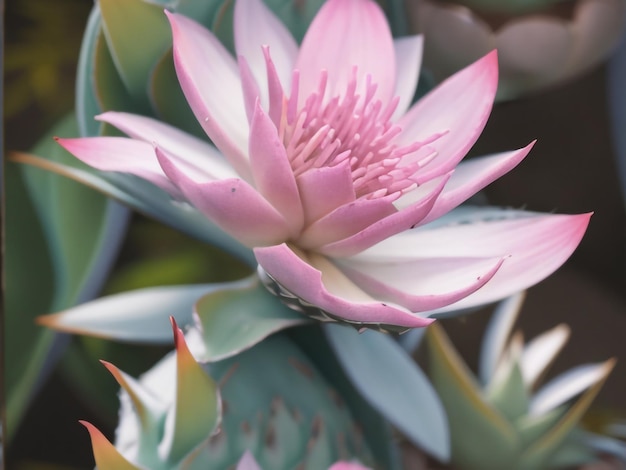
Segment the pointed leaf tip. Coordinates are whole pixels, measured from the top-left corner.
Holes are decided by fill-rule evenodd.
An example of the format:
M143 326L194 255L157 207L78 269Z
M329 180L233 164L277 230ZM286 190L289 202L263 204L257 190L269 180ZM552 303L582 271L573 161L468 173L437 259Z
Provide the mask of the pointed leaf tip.
M128 461L95 426L88 422L80 419L79 423L83 425L88 431L90 435L95 462L99 470L142 470Z
M165 432L170 434L164 437L164 441L169 441L167 448L168 462L178 462L182 459L198 445L214 433L218 427L221 417L221 402L219 392L215 383L193 356L188 347L183 332L178 326L174 318L170 317L173 330L176 353L176 401L167 419L172 421L172 426Z

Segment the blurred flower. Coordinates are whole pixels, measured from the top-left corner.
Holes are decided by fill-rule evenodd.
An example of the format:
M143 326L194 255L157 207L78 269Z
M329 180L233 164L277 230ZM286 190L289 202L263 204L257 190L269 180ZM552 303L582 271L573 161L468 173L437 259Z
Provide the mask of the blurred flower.
M606 58L622 34L626 18L626 2L622 0L596 0L534 1L530 2L510 1L468 0L453 2L443 2L435 0L422 0L408 3L409 19L412 31L423 33L425 37L424 63L438 81L454 73L494 48L498 49L500 61L500 83L498 93L498 99L512 99L529 92L557 84L581 74Z
M508 338L520 309L525 294L518 294L501 303L487 328L482 345L479 367L479 378L475 378L453 347L440 325L433 325L426 333L430 363L430 375L448 414L452 443L452 461L458 469L544 469L574 466L594 460L600 451L606 452L610 441L623 456L624 448L616 441L586 434L579 426L580 420L598 393L615 364L615 358L602 363L580 365L556 377L536 390L537 385L569 337L569 328L563 323L524 344L521 331Z
M515 211L495 211L486 222L480 212L449 211L519 163L533 146L458 164L479 135L489 115L497 84L497 60L493 52L456 75L409 109L418 75L421 40L414 36L393 41L381 9L369 0L330 0L321 8L299 48L289 33L260 0L239 0L235 6L235 37L238 64L210 32L185 16L169 13L174 39L174 60L181 86L200 124L219 149L156 120L132 114L108 112L98 118L126 132L131 138L105 137L59 140L60 144L83 161L100 170L131 173L157 185L176 199L186 201L241 243L253 249L262 279L296 308L306 307L316 318L391 329L426 326L431 321L418 313L466 307L496 300L538 282L561 265L579 243L590 216L541 215ZM427 224L446 215L442 222Z

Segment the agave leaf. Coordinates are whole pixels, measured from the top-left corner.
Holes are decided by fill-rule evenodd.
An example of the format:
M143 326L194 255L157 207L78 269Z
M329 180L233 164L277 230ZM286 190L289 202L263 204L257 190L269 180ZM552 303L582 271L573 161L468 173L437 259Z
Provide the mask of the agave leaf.
M529 414L534 415L543 413L566 402L587 389L600 382L604 382L614 365L615 360L612 359L604 363L580 365L561 374L549 382L536 392L530 403L529 410Z
M586 463L590 463L597 460L598 456L591 450L585 446L580 442L567 442L566 444L557 449L545 465L550 468L578 468ZM527 468L522 467L522 470L532 470L537 467L525 467Z
M77 306L52 315L38 317L38 323L57 330L67 332L123 341L143 342L161 344L168 344L172 342L171 328L168 328L167 320L173 315L181 325L190 325L192 321L192 314L194 303L206 293L232 288L230 284L206 284L156 287L141 289L103 297Z
M13 333L5 338L5 351L7 362L6 388L7 392L7 436L11 436L28 401L46 375L46 371L58 358L65 340L35 326L33 321L36 315L77 303L93 297L101 286L113 260L126 225L127 211L116 204L107 201L100 195L76 183L35 168L18 168L8 165L7 191L6 268L11 274L7 277L6 294L6 328ZM64 162L72 158L51 139L55 133L78 133L76 120L70 116L59 123L33 150L48 157L48 163Z
M173 465L180 461L217 429L221 419L221 406L219 392L215 383L196 361L187 347L182 331L177 327L176 322L172 319L176 351L176 393L175 404L166 418L165 433L163 447L166 451L167 460Z
M546 434L551 429L555 426L558 421L562 418L566 411L567 407L561 406L541 415L535 416L525 415L516 420L515 425L522 441L522 447L527 448Z
M519 363L518 361L513 361L504 377L497 381L494 386L489 388L488 401L501 412L504 417L511 421L515 421L528 412L529 398L529 394L526 388Z
M235 0L224 0L216 12L211 27L211 29L215 35L226 48L233 53L235 52L234 37L233 29L234 25L234 4Z
M131 96L139 103L147 102L146 88L152 68L171 45L171 33L162 6L140 0L99 0L99 5L102 17L102 28L114 62L122 80Z
M276 334L236 356L206 365L212 377L219 381L225 405L223 422L221 431L209 445L204 456L216 468L230 468L247 449L251 451L262 468L290 469L297 468L303 456L305 466L309 456L309 440L323 430L324 435L330 438L321 439L320 457L328 454L328 460L320 463L316 468L326 468L341 456L358 457L367 461L370 454L345 402L339 398L315 366L297 346L282 334ZM276 418L294 420L299 430L297 435L288 435L277 430ZM215 454L215 445L221 453L220 438L229 440L227 454L219 461ZM294 442L298 443L297 460L290 460L294 454L292 446Z
M178 0L175 6L175 11L186 16L193 18L206 26L211 24L212 21L223 0L208 0L204 1L192 0Z
M536 468L539 464L547 459L553 451L561 445L587 410L599 392L611 371L615 365L615 359L610 359L599 366L599 373L595 381L568 410L556 425L537 442L524 452L523 459L530 468ZM553 382L560 387L569 388L566 383L557 377ZM583 372L586 370L577 368L574 372L578 370ZM566 377L573 377L569 373Z
M330 324L325 326L326 336L345 372L367 401L397 427L412 441L429 453L441 460L445 461L449 459L450 445L446 416L442 405L431 384L419 367L391 337L374 331L369 331L359 334L350 328L339 325Z
M151 74L150 81L148 87L148 93L151 104L157 115L162 119L173 125L201 138L206 138L206 135L190 108L186 99L180 87L173 64L172 50L170 48L157 62ZM201 5L202 2L195 2Z
M56 293L52 308L58 308L94 295L102 284L114 259L114 255L125 229L127 220L127 212L116 204L111 204L99 194L77 183L37 169L26 167L24 171L27 183L39 214L49 247L57 280ZM74 134L78 132L76 119L71 115L62 121L33 148L33 153L37 155L45 155L48 160L64 164L75 164L84 166L52 140L54 134Z
M479 363L479 375L482 383L486 384L490 382L494 375L499 361L503 355L506 343L525 297L525 292L521 292L506 299L497 306L490 320L485 332L481 347Z
M11 439L30 396L38 375L54 339L53 333L36 327L32 321L35 316L49 308L54 292L52 265L41 226L22 179L20 168L8 163L5 167L5 193L7 197L5 216L5 289L5 329L12 334L4 334L5 374L5 391L7 395L6 438Z
M407 353L411 355L415 352L422 343L425 336L426 330L425 328L415 328L403 334L397 338L398 343L402 346Z
M96 43L100 34L101 22L100 12L96 4L90 13L83 38L78 62L76 84L76 113L80 135L84 136L95 135L99 134L100 124L92 118L102 111L96 99L94 76L94 55L96 52Z
M300 2L295 2L291 0L266 0L266 4L270 7L293 34L296 41L300 43L313 18L325 0L308 0Z
M328 433L327 428L321 420L318 421L319 426L314 425L314 429L309 441L308 446L310 446L306 460L303 466L306 470L316 470L322 468L328 468L328 463L336 459L332 454L332 448L329 442L331 438Z
M12 161L32 165L70 178L94 189L146 215L171 226L195 238L220 247L252 266L256 264L252 251L234 240L198 212L187 207L176 204L164 192L147 182L123 175L109 175L115 182L110 181L99 174L50 161L28 154L13 152L10 157Z
M166 411L163 405L157 401L151 393L143 388L140 383L110 363L102 360L100 362L106 367L116 380L122 389L125 390L132 403L138 418L140 426L140 434L139 453L142 454L144 449L154 448L158 443L161 436L158 431L158 427L161 423L161 418Z
M268 293L255 275L239 282L225 285L222 289L212 291L203 296L197 303L195 307L207 354L198 358L204 361L218 361L237 354L251 347L277 331L310 322L308 318L287 307L276 297Z
M451 444L453 461L458 459L466 469L486 470L508 468L511 461L515 461L520 452L521 444L520 439L511 424L504 418L500 412L488 404L473 376L456 351L440 326L436 323L428 326L427 343L429 350L430 374L434 385L451 418L457 422L451 428ZM489 468L485 468L483 455L485 442L490 442L490 461L494 464Z
M93 451L96 464L99 470L147 470L142 467L137 466L131 463L124 457L120 453L100 431L96 427L89 423L81 420L80 423L86 427L91 437Z
M394 469L401 468L399 453L394 441L389 423L367 402L345 373L322 330L322 326L318 323L313 326L305 328L296 328L288 331L289 336L293 338L295 342L308 356L314 363L329 383L333 384L350 409L375 459L374 468Z
M96 36L91 59L93 62L93 88L91 91L96 99L99 109L103 110L107 110L111 109L118 110L132 109L135 101L132 97L121 78L106 40L104 33L100 30ZM94 115L84 117L88 119L94 120ZM100 122L95 124L101 126Z
M536 337L525 346L520 359L520 363L521 371L528 389L531 389L544 373L564 346L570 334L570 330L568 326L564 324L560 324Z

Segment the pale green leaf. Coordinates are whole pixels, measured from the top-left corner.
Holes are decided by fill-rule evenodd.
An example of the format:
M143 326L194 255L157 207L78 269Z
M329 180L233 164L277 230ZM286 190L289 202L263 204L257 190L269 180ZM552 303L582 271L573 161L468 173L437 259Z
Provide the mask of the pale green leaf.
M325 325L325 333L345 372L367 401L410 439L414 443L430 454L443 461L450 459L450 446L448 425L444 409L435 391L427 378L418 366L392 337L375 331L366 331L360 334L348 327L333 324Z
M176 350L176 391L175 404L166 418L164 442L168 460L172 465L179 462L202 442L206 440L217 428L221 419L221 407L219 391L216 384L196 361L188 349L182 331L174 324L174 331Z
M142 342L164 344L171 343L172 337L168 319L172 316L182 325L191 325L193 306L198 299L210 292L228 288L231 284L199 284L195 285L153 287L130 291L104 297L85 303L52 315L48 315L38 318L39 323L60 331L124 341Z
M151 70L159 59L171 45L171 32L162 6L139 0L98 0L102 16L102 27L114 62L121 78L130 94L137 102L142 103L147 100L146 88Z
M430 376L449 417L452 448L452 461L462 463L467 470L499 470L510 467L511 462L517 461L521 450L521 443L519 437L510 423L503 417L501 413L487 403L477 382L450 342L443 330L438 324L433 324L428 327L427 340L429 351ZM486 445L489 445L489 456L484 455Z
M221 289L210 292L198 301L195 308L200 322L207 355L199 358L206 361L217 361L234 355L253 346L272 334L283 329L306 323L310 321L307 317L285 306L279 299L268 292L255 275L242 281L225 286Z

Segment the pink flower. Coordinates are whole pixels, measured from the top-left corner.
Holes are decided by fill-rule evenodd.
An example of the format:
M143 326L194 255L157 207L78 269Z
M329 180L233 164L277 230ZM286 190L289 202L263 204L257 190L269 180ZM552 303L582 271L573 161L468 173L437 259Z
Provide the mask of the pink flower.
M538 282L563 264L578 244L588 224L589 214L570 216L490 209L449 211L519 163L533 146L459 163L484 129L497 89L497 59L494 51L456 75L411 107L418 76L422 45L420 36L393 40L382 10L372 0L329 0L319 11L300 46L260 0L237 0L235 8L235 42L238 56L235 60L210 32L184 16L168 13L173 35L175 66L181 86L193 111L215 147L151 118L110 111L98 117L128 134L130 138L104 137L58 140L71 153L99 170L127 172L148 180L204 214L232 236L254 250L261 275L279 291L318 317L377 327L422 327L432 322L426 315L495 301Z

